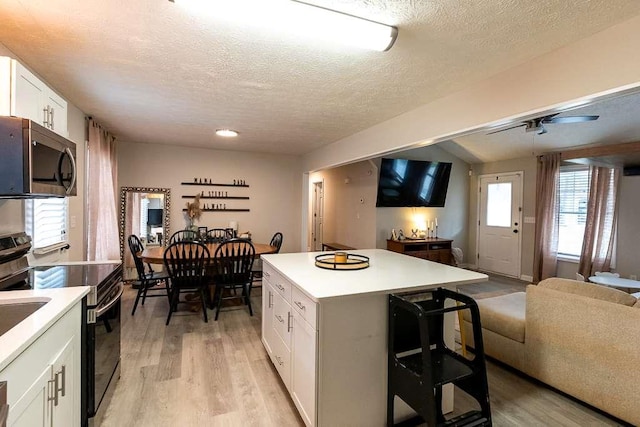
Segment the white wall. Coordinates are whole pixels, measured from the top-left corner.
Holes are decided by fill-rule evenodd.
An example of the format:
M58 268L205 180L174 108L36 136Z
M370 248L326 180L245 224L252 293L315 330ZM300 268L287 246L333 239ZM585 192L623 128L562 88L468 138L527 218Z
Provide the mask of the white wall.
M85 251L84 224L84 199L85 177L83 172L85 168L85 114L72 104L68 102L68 121L69 139L76 143L76 149L77 155L76 160L79 173L77 179L78 196L69 198L69 221L68 228L70 248L68 251L56 252L34 258L38 262L50 262L70 260L83 260ZM23 231L25 227L24 220L24 200L0 200L0 234ZM8 56L18 60L29 69L29 64L23 62L0 42L0 56ZM58 93L64 98L64 94Z
M118 186L170 188L171 192L171 233L186 227L187 222L182 210L190 199L183 199L182 195L195 195L197 191L228 191L228 195L249 196L251 200L231 201L201 200L201 203L227 203L227 207L249 208L251 212L203 212L197 224L211 228L228 226L230 219L238 222L240 232L251 231L253 240L257 242L269 242L275 232L281 231L284 236L282 252L299 252L301 203L299 157L190 148L176 146L118 142ZM211 178L213 182L230 183L235 179L244 179L250 188L229 187L183 186L180 182L192 182L194 178Z
M438 217L438 237L449 239L453 239L453 247L460 247L465 253L465 264L467 261L468 232L469 192L469 165L465 162L442 149L434 145L389 155L384 157L395 158L404 158L416 160L451 162L452 168L444 208L376 208L377 215L376 222L377 236L377 248L386 248L386 240L390 238L392 229L402 228L406 236L410 234L410 230L415 227L415 217L418 216L422 218L432 220Z
M452 170L444 208L376 208L377 188L380 158L312 173L310 177L310 192L312 188L312 183L321 179L324 183L325 194L323 242L336 242L358 248L386 248L386 241L391 235L391 230L402 228L407 235L415 225L416 217L433 220L437 217L439 222L438 233L439 237L453 239L454 247L461 247L465 252L467 247L467 235L469 192L468 164L436 146L431 146L402 152L387 157L435 161L452 162Z
M616 252L616 271L625 277L633 274L640 278L640 222L639 218L640 208L640 176L621 176L619 191L619 217Z
M378 173L375 165L369 162L359 162L349 165L317 172L311 175L310 192L314 188L312 183L322 180L324 184L324 219L323 242L335 242L361 249L376 248L376 197ZM310 225L308 229L311 230L311 218L309 218Z

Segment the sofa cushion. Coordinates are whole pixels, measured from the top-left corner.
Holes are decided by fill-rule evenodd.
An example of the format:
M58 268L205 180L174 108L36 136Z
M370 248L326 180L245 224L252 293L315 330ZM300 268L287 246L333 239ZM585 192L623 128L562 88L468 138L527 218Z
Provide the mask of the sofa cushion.
M563 292L580 295L592 298L629 306L636 304L636 298L627 293L617 289L587 282L583 282L570 279L556 278L555 277L546 279L538 283L538 286L556 290Z
M508 294L489 298L480 299L476 301L479 307L481 324L482 328L490 330L498 334L524 344L525 334L526 292L516 292ZM464 319L470 322L471 318L469 310L464 310L463 315Z

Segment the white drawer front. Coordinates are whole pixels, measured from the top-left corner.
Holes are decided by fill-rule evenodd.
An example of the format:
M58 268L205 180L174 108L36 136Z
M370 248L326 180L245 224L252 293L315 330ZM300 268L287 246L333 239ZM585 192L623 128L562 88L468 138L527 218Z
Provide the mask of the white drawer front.
M296 312L300 314L302 318L309 323L312 328L317 329L317 304L310 299L310 298L300 291L297 287L293 286L292 289L292 298L291 305Z
M285 279L268 264L264 262L263 269L263 280L267 280L271 284L275 291L283 297L286 302L290 302L291 298L291 284Z
M274 317L272 319L273 327L288 349L290 349L291 344L292 310L290 306L277 292L272 298L273 304L273 313Z
M289 349L285 345L278 335L276 334L273 341L271 359L287 389L290 391L291 383L291 354Z

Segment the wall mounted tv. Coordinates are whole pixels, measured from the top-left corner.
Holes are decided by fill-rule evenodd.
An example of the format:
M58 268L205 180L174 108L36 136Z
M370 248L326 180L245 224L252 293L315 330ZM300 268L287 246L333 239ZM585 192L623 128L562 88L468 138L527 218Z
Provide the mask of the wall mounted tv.
M147 223L149 226L154 225L162 225L163 211L163 209L148 209Z
M402 159L393 159L383 158L381 163L378 187L376 207L444 207L452 164L443 162L422 161Z

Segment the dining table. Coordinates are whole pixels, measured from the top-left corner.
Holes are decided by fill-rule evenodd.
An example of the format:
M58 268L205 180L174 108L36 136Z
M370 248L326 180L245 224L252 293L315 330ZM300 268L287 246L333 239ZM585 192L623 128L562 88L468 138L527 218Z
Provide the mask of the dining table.
M140 255L143 261L150 264L164 264L164 252L166 248L165 246L147 246ZM252 242L255 249L255 256L258 257L264 254L272 254L278 252L278 248L269 244ZM209 251L211 261L215 260L215 256L216 250L220 244L219 241L215 243L211 242L209 243L205 243L205 245ZM214 294L215 283L212 282L209 287L210 291L207 297L207 304L209 308L213 308L213 292Z
M633 290L634 293L640 290L640 281L636 280L612 276L607 276L595 275L588 278L590 282L611 287L625 289Z
M164 252L166 248L165 246L148 246L141 252L141 257L144 262L152 264L164 264ZM252 242L255 249L255 256L258 257L264 254L272 254L278 251L277 247L264 243L258 243ZM217 243L205 243L205 245L209 251L210 257L212 260L215 256L216 248L221 244L216 242Z

